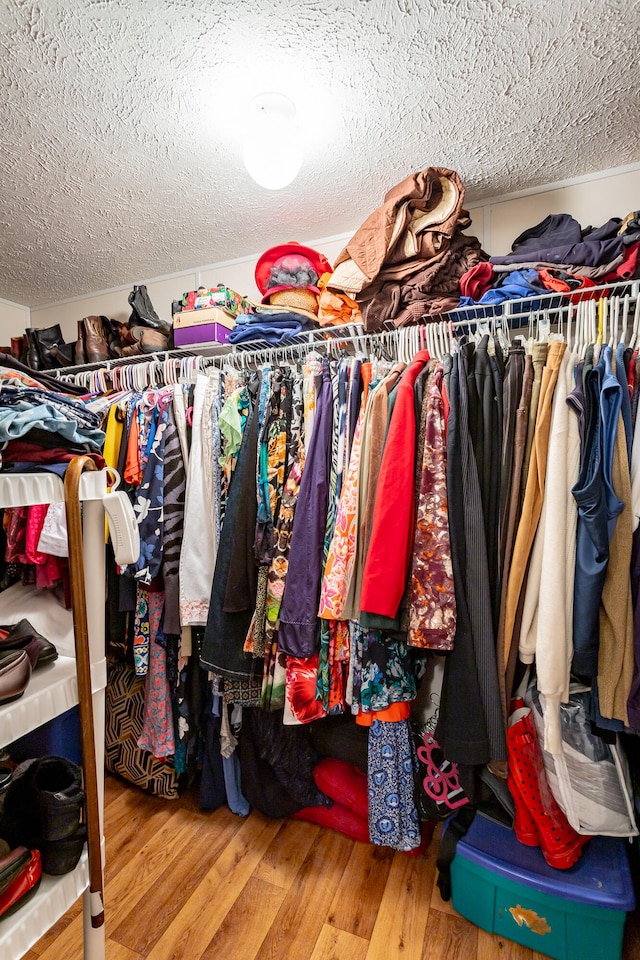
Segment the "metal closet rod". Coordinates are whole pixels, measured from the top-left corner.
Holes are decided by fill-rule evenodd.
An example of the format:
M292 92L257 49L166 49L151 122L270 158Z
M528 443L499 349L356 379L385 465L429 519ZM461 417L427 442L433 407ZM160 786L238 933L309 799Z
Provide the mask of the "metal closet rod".
M253 346L258 340L236 345L220 344L202 345L197 348L183 348L108 360L82 365L56 369L49 372L60 378L71 377L84 372L103 370L108 374L115 368L153 362L160 364L169 359L201 358L209 364L216 365L231 361L247 366L263 358L281 358L305 350L324 348L329 350L349 344L359 347L385 342L416 326L425 327L436 323L447 322L453 331L483 324L506 322L511 328L516 320L529 321L534 314L547 313L554 320L574 311L579 302L593 298L598 294L603 298L628 295L633 302L640 295L640 281L634 280L591 287L569 293L550 292L517 300L509 300L497 305L476 305L458 308L448 313L423 316L421 324L398 328L388 321L380 332L366 332L355 323L320 328L298 334L285 344Z

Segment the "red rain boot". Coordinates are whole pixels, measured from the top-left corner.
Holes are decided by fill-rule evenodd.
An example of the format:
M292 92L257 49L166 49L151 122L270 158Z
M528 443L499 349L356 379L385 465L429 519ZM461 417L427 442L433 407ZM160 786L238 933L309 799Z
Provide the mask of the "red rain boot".
M529 708L523 707L512 713L507 734L508 756L508 783L516 805L516 820L514 827L519 840L528 845L533 845L534 829L538 835L543 854L547 863L556 869L567 869L577 861L589 837L578 834L569 823L553 796L547 782L541 753Z

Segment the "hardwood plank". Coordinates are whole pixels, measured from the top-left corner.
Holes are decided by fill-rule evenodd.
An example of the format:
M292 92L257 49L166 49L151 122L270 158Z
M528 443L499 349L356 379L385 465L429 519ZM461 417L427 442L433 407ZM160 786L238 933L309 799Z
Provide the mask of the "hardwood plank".
M111 922L107 921L111 937L134 951L146 956L169 927L199 886L219 857L223 856L234 839L245 827L247 822L233 814L226 807L212 813L204 823L200 822L191 842L182 848L178 856L169 858L163 871L151 887L146 886L134 903L127 891L128 883L133 882L135 889L135 868L131 880L129 870L119 883L107 887L107 911L111 902L117 903L118 897L124 893L126 900L127 913L113 930ZM121 916L116 905L116 921Z
M354 842L334 831L324 830L319 833L305 860L254 960L308 960L322 929L336 890L346 866Z
M430 909L435 909L454 917L459 915L454 909L450 900L446 901L442 899L439 887L437 886L438 872L439 871L435 870L432 890L430 902Z
M55 942L74 919L80 916L82 912L82 897L80 897L71 907L43 936L26 956L28 958L31 953L39 957L47 950L49 946Z
M353 935L370 940L391 867L394 854L392 850L373 845L356 842L330 907L327 923Z
M48 946L40 955L40 960L76 960L80 960L83 956L83 920L82 915L78 915L71 922L67 924L59 935Z
M143 960L140 954L134 952L112 940L108 939L105 944L105 956L110 960Z
M178 871L182 873L184 867L195 860L196 864L201 857L198 851L208 850L207 857L217 856L243 822L226 808L216 812L215 822L194 820L188 811L179 809L157 833L138 849L135 854L109 882L106 891L105 915L109 934L119 939L124 935L118 928L123 922L137 928L151 910L156 917L161 909L163 918L169 922L179 906L176 901L175 878ZM168 901L168 912L163 909L163 895ZM215 847L211 846L212 830L215 830ZM203 873L207 868L206 861L201 868ZM149 903L149 892L153 890L153 897ZM163 885L167 887L166 895L162 893ZM191 888L198 886L195 880ZM181 883L183 892L186 885Z
M623 945L623 960L640 960L640 909L637 907L633 913L627 915L627 920L625 926Z
M366 872L366 858L381 848L364 847L335 833L298 821L267 821L255 812L245 821L224 808L212 814L199 811L197 791L185 791L178 801L161 801L108 774L105 785L105 832L107 837L108 877L106 886L107 960L144 960L164 935L163 952L150 960L214 960L214 954L236 960L235 948L238 943L242 960L413 960L495 960L545 960L545 956L478 930L441 900L435 884L436 837L424 859L394 855L382 897L376 904L360 879ZM24 960L82 960L81 899L26 955ZM640 960L640 911L636 910L627 920L622 960ZM213 908L223 915L215 928L200 939L191 937L190 928L199 926ZM353 923L353 916L361 916L360 937L338 925ZM207 877L221 861L225 872L206 882ZM364 932L371 929L371 943L363 954ZM269 834L261 839L261 825L273 824ZM248 861L242 850L247 846L256 853ZM360 914L354 908L354 900L360 900ZM115 927L116 940L108 932Z
M309 960L359 960L365 960L367 950L369 945L367 940L353 935L347 932L326 924L322 928L314 949Z
M105 770L104 785L104 808L106 813L111 803L118 799L122 792L122 788L125 783L123 779L110 773Z
M257 864L280 827L279 821L268 820L255 811L247 818L220 855L215 860L195 890L147 955L150 960L198 960L202 955L251 876ZM181 885L182 877L174 873L174 884Z
M321 828L310 823L294 820L284 820L277 834L254 872L254 878L278 885L288 890L291 885Z
M424 956L432 960L468 960L477 956L478 934L478 929L462 917L449 915L436 911L429 913L429 920L424 938ZM496 950L491 956L493 960L497 954Z
M477 952L477 960L494 960L498 954L501 960L534 960L542 955L535 953L531 949L500 936L488 933L482 929L478 929Z
M175 810L170 801L163 801L157 798L150 798L151 805L140 804L136 788L126 785L120 802L115 802L109 810L109 831L105 833L106 856L105 873L105 883L135 855L136 851L165 826L170 820Z
M283 887L258 879L254 875L250 878L202 955L200 960L218 960L223 956L234 960L253 960L275 918L287 892Z
M367 960L420 960L427 921L430 917L429 906L435 867L435 855L430 846L427 857L409 857L401 853L395 853L371 937ZM432 960L431 954L427 953L428 958Z

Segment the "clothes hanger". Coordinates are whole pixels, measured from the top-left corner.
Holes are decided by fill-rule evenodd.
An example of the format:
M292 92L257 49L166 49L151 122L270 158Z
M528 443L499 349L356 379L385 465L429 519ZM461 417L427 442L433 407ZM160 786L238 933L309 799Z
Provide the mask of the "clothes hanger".
M612 298L610 310L613 309L613 319L610 323L610 339L609 344L612 349L616 348L619 338L620 304L620 297L616 295Z
M448 326L447 321L441 320L438 325L441 350L441 355L440 359L443 360L444 356L449 352L448 335Z
M622 314L620 337L620 342L622 343L626 342L630 302L630 298L629 294L626 294L623 299Z
M597 336L595 343L602 346L603 340L603 329L606 322L606 316L607 312L606 307L606 302L605 298L601 297L598 302Z
M631 340L630 345L633 349L637 349L639 344L640 326L640 296L637 296L635 306Z
M597 345L599 341L600 328L598 315L599 313L599 304L597 308L595 301L591 300L589 303L590 331L590 341L592 344Z
M430 322L427 329L427 351L432 359L437 359L438 353L438 349L435 334L435 323Z
M572 320L573 306L570 301L566 309L566 334L565 338L567 345L567 350L570 351L572 350L572 326L571 328Z
M584 309L583 302L579 301L576 306L573 334L573 351L577 359L579 359L581 350L582 340L582 328Z

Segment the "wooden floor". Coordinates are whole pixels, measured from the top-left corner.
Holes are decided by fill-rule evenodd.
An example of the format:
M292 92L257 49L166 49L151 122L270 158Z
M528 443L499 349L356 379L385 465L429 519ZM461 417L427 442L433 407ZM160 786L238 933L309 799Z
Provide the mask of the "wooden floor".
M418 858L351 841L335 832L292 820L269 820L255 812L243 820L225 808L213 813L201 813L193 796L173 801L157 800L109 774L105 783L106 887L106 960L397 960L541 960L542 955L476 928L441 900L435 881L436 838L425 856ZM28 960L82 960L82 908L80 900L26 956ZM640 920L637 912L626 923L624 960L640 960Z

